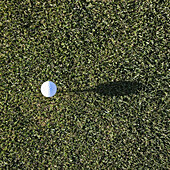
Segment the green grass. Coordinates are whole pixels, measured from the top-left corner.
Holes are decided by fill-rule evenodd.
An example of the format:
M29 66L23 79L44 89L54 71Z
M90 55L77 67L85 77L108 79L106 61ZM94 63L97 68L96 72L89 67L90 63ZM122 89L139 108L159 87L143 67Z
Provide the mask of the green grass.
M0 141L1 145L0 156L0 169L7 169L123 169L169 169L168 157L169 139L168 135L169 131L168 126L169 83L168 42L169 37L168 24L169 12L168 1L140 1L129 0L125 1L76 1L72 2L64 1L57 3L53 1L38 1L32 3L28 0L21 2L12 0L0 1L0 47L0 73L1 77L0 84ZM55 82L58 88L57 94L51 98L45 98L40 91L41 84L48 80Z

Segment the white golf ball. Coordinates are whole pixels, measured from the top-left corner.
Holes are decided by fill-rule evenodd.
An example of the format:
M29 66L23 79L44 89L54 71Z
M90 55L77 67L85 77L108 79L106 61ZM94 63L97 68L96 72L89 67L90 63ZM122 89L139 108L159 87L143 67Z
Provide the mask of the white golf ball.
M46 97L51 97L55 95L57 91L57 86L55 85L56 84L51 81L47 81L45 82L41 85L41 93Z

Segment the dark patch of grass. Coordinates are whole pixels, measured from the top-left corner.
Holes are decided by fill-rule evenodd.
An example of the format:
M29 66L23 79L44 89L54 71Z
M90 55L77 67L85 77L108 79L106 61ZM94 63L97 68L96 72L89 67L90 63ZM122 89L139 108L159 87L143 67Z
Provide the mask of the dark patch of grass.
M74 93L91 92L95 92L100 94L101 95L113 97L114 96L124 96L132 94L137 94L143 87L144 89L144 85L135 81L118 81L116 82L109 82L100 84L97 86L93 88L85 89L81 90L77 89L73 91L67 91L63 92L58 91L59 95L61 92L61 95L70 93L74 92Z

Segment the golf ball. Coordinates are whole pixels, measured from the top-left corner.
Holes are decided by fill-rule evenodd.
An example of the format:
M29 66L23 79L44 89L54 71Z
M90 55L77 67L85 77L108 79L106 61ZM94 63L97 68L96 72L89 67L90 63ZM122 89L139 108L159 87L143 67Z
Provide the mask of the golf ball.
M55 85L56 84L51 81L47 81L45 82L41 85L41 93L46 97L51 97L55 95L57 91L57 86Z

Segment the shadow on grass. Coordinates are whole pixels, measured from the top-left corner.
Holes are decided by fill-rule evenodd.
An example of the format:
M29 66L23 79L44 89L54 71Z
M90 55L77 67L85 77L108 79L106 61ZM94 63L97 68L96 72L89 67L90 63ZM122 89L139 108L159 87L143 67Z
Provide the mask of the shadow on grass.
M77 90L61 92L63 94L68 94L73 92L77 94L77 93L90 92L94 92L104 96L112 96L110 97L117 96L121 96L133 94L137 94L140 90L142 90L143 85L142 84L135 81L118 81L116 82L108 82L101 84L100 84L95 87L90 88L82 90L78 89Z

